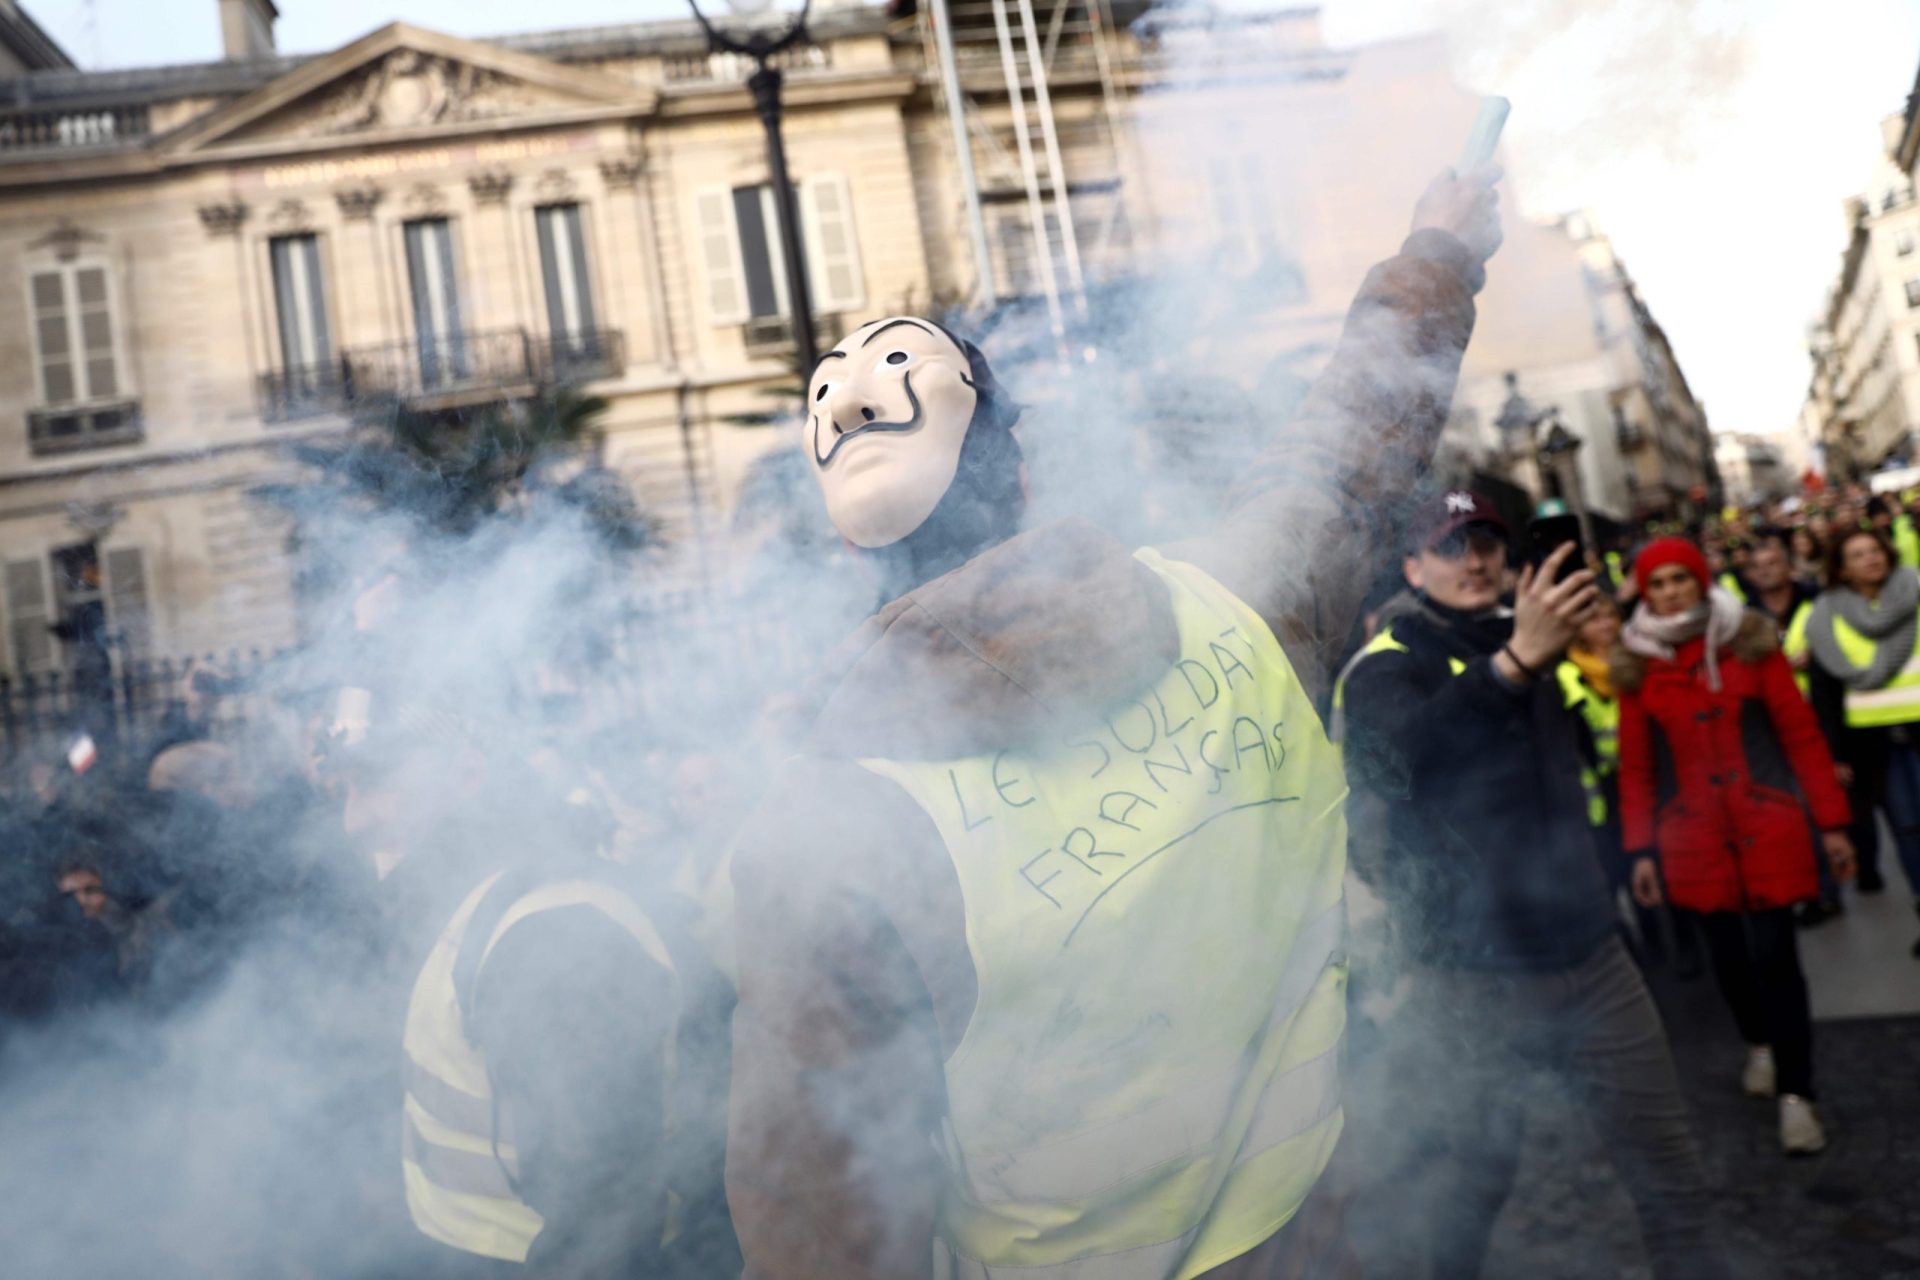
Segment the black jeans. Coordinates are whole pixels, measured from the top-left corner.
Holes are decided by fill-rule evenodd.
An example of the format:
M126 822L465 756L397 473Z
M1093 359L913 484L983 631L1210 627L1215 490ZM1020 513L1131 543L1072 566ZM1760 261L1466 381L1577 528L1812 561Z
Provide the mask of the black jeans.
M1648 1260L1658 1280L1717 1280L1729 1276L1706 1176L1656 1008L1622 942L1610 938L1590 958L1567 970L1539 973L1488 973L1446 969L1423 970L1415 987L1412 1022L1395 1029L1421 1040L1408 1084L1426 1102L1439 1158L1404 1176L1405 1227L1427 1235L1427 1273L1435 1280L1467 1280L1480 1274L1494 1223L1513 1186L1524 1136L1529 1069L1544 1066L1576 1088L1637 1210Z
M1778 1091L1813 1098L1812 1029L1808 994L1797 951L1797 932L1790 908L1763 911L1710 913L1698 916L1706 935L1716 977L1743 1039L1750 1045L1770 1045L1776 1058Z

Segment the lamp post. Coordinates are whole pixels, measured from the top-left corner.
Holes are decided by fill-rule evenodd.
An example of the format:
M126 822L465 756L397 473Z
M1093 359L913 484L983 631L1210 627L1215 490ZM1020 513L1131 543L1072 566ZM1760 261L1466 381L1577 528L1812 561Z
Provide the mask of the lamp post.
M770 59L805 39L810 0L805 0L798 15L781 31L754 29L742 39L717 29L700 8L698 0L688 2L714 53L725 52L752 58L757 69L746 80L766 133L769 170L786 273L790 323L802 378L810 377L818 356L810 294L792 183L788 174L781 125L782 70L769 64ZM727 0L734 15L751 19L766 11L772 0Z
M1539 474L1539 488L1546 489L1546 479L1538 454L1538 429L1552 411L1538 409L1519 392L1517 372L1509 371L1503 376L1509 393L1494 421L1508 465L1510 478L1516 483L1524 484L1524 478L1518 473L1520 460L1531 457Z
M1559 418L1557 408L1549 408L1546 417L1552 422L1545 438L1538 446L1542 472L1553 477L1555 486L1574 514L1579 524L1583 545L1592 550L1594 543L1577 463L1584 441L1566 428Z

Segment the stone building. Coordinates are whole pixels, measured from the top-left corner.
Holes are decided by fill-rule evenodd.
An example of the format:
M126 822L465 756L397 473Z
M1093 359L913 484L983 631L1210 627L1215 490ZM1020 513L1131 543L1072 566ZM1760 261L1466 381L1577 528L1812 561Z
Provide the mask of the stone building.
M711 54L691 20L468 40L396 23L325 54L276 53L271 0L220 0L227 56L216 64L80 72L7 25L18 10L0 0L0 45L21 46L0 113L0 300L0 440L1 668L20 674L71 664L51 626L93 608L125 657L279 647L300 634L284 524L249 494L289 468L290 443L344 432L368 401L446 413L575 383L610 402L592 447L684 545L702 545L735 517L743 481L785 433L751 424L796 377L763 137L736 58ZM1329 50L1310 8L1229 17L1105 0L954 0L956 85L942 77L928 17L911 0L815 7L810 41L786 53L786 134L816 318L827 337L887 311L963 308L1034 411L1022 432L1037 459L1089 370L1122 397L1169 377L1216 376L1267 399L1319 370L1365 269L1395 248L1427 179L1457 155L1477 105L1453 80L1437 37ZM1563 227L1528 224L1509 204L1509 238L1483 299L1452 444L1455 457L1479 465L1511 369L1528 395L1555 402L1584 439L1594 504L1619 517L1658 508L1686 483L1677 451L1620 496L1607 489L1617 453L1639 447L1618 421L1662 423L1654 383L1684 393L1677 365L1642 306L1602 323L1602 298L1633 298L1623 279L1597 282ZM1119 316L1156 338L1119 359L1108 344ZM978 203L962 178L949 99L962 120ZM1138 423L1112 422L1119 451Z
M1920 422L1920 203L1916 203L1908 116L1892 115L1881 121L1882 148L1866 191L1844 202L1846 239L1837 276L1808 340L1813 369L1801 418L1802 428L1819 440L1829 476L1855 480L1883 466L1910 464L1914 459L1912 432Z

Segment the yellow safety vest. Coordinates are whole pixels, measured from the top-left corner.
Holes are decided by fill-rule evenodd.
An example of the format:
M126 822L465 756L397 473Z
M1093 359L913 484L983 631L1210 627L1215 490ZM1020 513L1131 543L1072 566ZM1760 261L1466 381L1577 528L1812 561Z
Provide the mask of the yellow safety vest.
M1894 520L1892 530L1892 541L1901 563L1909 567L1920 566L1920 532L1911 516L1903 514Z
M1851 728L1871 728L1920 722L1920 647L1888 684L1878 689L1862 690L1846 689L1844 696L1845 722ZM1858 667L1868 667L1874 660L1879 643L1860 633L1837 615L1834 619L1834 637L1848 661Z
M485 1057L467 1040L455 971L472 917L503 872L485 880L465 899L427 957L411 994L404 1035L406 1094L403 1105L402 1160L407 1203L415 1225L426 1235L465 1252L522 1263L544 1222L513 1190L519 1167L504 1115L497 1117ZM498 919L485 945L480 964L511 926L539 912L577 905L593 906L630 933L645 952L672 972L675 968L660 934L630 896L611 886L590 880L548 882L519 897ZM667 1039L667 1079L672 1080L674 1034ZM679 1001L676 982L676 1028Z
M1566 708L1578 712L1587 725L1596 753L1595 766L1581 769L1581 783L1586 796L1589 821L1593 827L1604 826L1609 815L1603 781L1617 771L1619 751L1618 739L1620 712L1618 700L1604 698L1584 682L1577 664L1564 660L1555 670Z
M1322 1173L1343 1125L1339 1088L1347 977L1344 958L1345 774L1306 692L1265 622L1203 571L1146 549L1135 554L1168 585L1179 635L1179 660L1139 696L1036 747L923 763L866 758L864 767L901 785L936 823L959 877L979 994L970 1024L945 1066L949 1113L941 1135L949 1168L939 1223L955 1277L1096 1280L1191 1278L1258 1247L1294 1216Z
M1748 602L1738 575L1731 571L1726 571L1721 574L1717 580L1718 584L1736 597L1744 604Z
M1812 601L1802 601L1790 619L1782 639L1782 652L1795 667L1793 680L1804 697L1810 697L1810 675L1802 661L1811 652L1807 636L1807 627L1814 608Z

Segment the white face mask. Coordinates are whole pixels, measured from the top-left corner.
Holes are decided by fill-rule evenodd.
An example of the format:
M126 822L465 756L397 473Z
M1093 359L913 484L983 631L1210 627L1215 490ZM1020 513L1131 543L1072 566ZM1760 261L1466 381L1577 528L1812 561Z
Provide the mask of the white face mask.
M892 317L864 325L820 361L809 387L803 446L813 463L833 525L851 542L866 549L888 546L914 533L927 519L951 486L977 400L967 357L951 338L929 323L908 317Z

